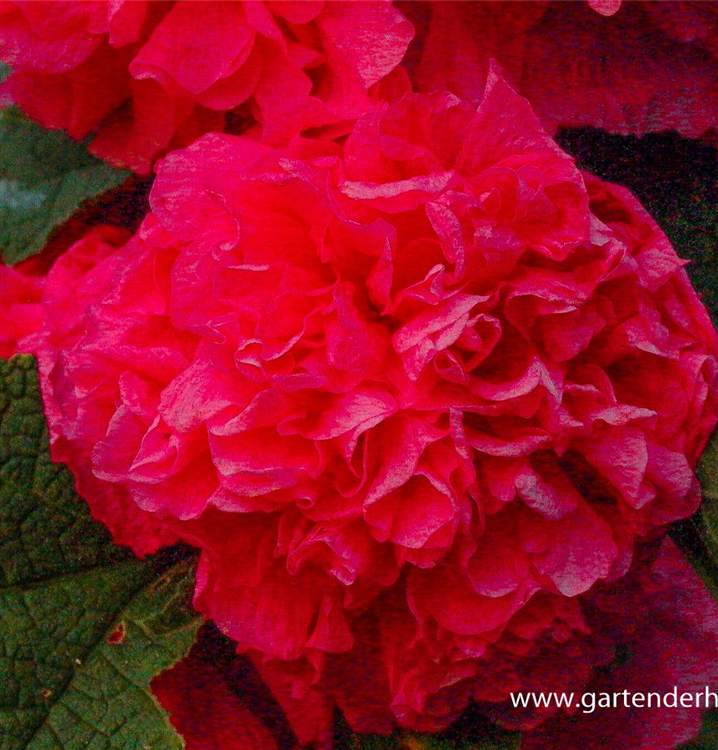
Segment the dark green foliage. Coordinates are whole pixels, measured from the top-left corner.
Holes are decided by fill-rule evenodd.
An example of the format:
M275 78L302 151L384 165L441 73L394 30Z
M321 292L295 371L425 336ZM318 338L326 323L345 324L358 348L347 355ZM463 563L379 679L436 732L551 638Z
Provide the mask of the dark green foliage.
M34 360L24 356L0 362L0 675L0 750L172 750L183 746L148 687L152 678L184 656L194 640L199 619L188 606L193 579L193 559L170 553L143 562L112 544L104 527L93 521L85 502L75 495L73 477L65 467L51 462Z
M84 145L75 142L62 132L46 130L23 116L14 108L0 111L0 256L6 264L13 265L41 251L52 231L71 217L85 202L119 185L127 179L128 173L115 169L91 156Z

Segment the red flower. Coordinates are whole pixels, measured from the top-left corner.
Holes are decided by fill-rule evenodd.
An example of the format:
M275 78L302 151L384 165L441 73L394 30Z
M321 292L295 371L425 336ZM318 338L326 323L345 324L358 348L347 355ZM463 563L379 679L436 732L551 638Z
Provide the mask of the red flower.
M593 126L624 134L641 134L651 131L676 130L687 137L699 136L718 125L718 4L711 2L624 2L617 0L595 0L589 4L582 2L455 2L441 0L429 3L398 3L417 28L417 36L408 58L413 81L421 91L448 90L471 102L480 102L490 58L498 59L513 84L528 98L542 122L551 132L561 127Z
M411 25L387 2L292 2L270 3L212 0L199 4L190 0L173 3L142 0L111 2L0 2L0 56L15 69L3 88L31 116L50 128L64 128L76 140L95 133L90 150L113 163L147 173L155 157L168 149L186 145L204 132L244 129L259 121L263 138L271 143L287 140L302 130L352 120L371 105L370 90L399 64L413 33Z
M698 505L698 487L692 468L716 420L716 334L668 240L627 191L581 174L543 131L526 103L492 72L478 112L450 95L413 95L361 117L345 145L299 140L279 151L249 139L215 134L165 158L151 194L152 215L124 248L101 246L83 278L49 275L45 295L45 329L35 344L56 453L75 470L93 507L122 539L145 551L174 533L202 550L195 605L269 671L281 664L294 696L310 690L322 676L361 669L356 651L374 649L388 673L380 703L362 702L360 673L341 701L353 723L388 722L388 707L402 724L434 728L451 720L473 689L470 680L493 663L494 646L519 622L526 650L558 630L582 630L577 597L629 570L634 551ZM507 667L483 700L504 701L519 677ZM122 520L105 505L143 510L131 522L148 524L146 533L123 533ZM77 245L62 262L77 269L87 246ZM376 644L365 633L382 633Z

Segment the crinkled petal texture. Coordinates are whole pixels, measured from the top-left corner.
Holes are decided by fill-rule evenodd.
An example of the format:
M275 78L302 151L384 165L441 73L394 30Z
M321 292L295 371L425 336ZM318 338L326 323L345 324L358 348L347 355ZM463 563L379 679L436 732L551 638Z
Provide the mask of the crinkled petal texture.
M3 88L27 113L47 127L64 129L77 140L94 133L91 151L113 163L147 173L154 159L168 149L186 145L206 131L245 130L259 123L263 139L277 144L308 128L339 126L366 111L377 94L377 84L398 66L414 33L411 24L386 0L360 2L316 1L261 2L234 0L159 2L148 0L102 0L95 2L0 1L0 57L14 69Z
M569 628L582 629L576 597L625 574L638 550L696 508L699 489L692 469L716 421L716 334L668 239L626 190L583 175L543 131L528 105L492 71L478 110L447 94L409 96L361 117L345 145L298 140L280 151L242 137L213 134L164 159L151 195L152 213L125 247L99 249L82 277L75 275L88 248L76 244L48 278L44 295L46 324L36 341L52 434L96 507L137 508L133 524L151 518L141 549L160 543L156 525L201 549L195 605L286 687L287 701L312 695L319 681L355 673L350 685L332 685L352 725L390 727L392 722L433 729L450 721L472 693L472 679L487 673L481 700L501 702L522 678L495 646L518 629L524 636L516 654ZM377 662L385 679L363 673Z
M697 137L718 126L718 6L713 2L594 0L590 2L531 1L470 3L451 0L426 3L398 3L417 27L417 37L409 56L412 79L421 91L449 90L470 101L480 100L490 59L497 58L521 93L528 97L546 128L593 126L628 135L675 129L687 137Z

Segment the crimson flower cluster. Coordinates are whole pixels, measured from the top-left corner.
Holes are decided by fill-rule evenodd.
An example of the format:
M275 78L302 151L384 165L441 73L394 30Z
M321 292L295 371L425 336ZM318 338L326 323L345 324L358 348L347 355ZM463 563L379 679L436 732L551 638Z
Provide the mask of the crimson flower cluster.
M254 658L270 685L290 678L292 696L349 668L334 663L373 663L365 650L376 648L372 685L383 684L384 703L345 707L348 718L362 728L386 728L391 722L434 730L451 721L470 698L501 703L522 680L522 662L545 642L584 628L578 599L597 584L616 580L628 571L636 550L695 509L700 495L692 468L716 420L716 335L671 245L627 191L582 174L543 130L528 105L493 71L478 111L449 94L411 95L361 116L345 144L299 139L279 150L243 137L211 134L163 159L150 198L152 211L129 242L116 230L98 228L60 257L46 279L41 305L44 325L18 345L38 355L55 456L73 468L81 491L118 539L143 554L179 538L202 550L194 604ZM505 650L518 638L525 642L512 669Z
M14 68L3 89L27 113L48 128L62 128L79 141L92 132L91 151L110 162L147 173L156 157L170 148L186 145L207 131L260 129L263 139L273 142L289 139L302 130L332 126L335 130L370 107L376 85L398 65L412 36L412 25L386 0L351 2L312 0L267 3L241 0L204 0L200 7L192 0L131 0L88 2L41 0L0 3L0 58Z
M636 654L632 679L693 686L718 678L704 656L718 644L718 612L675 548L663 540L669 523L693 514L700 500L694 467L718 418L718 337L673 247L629 191L580 171L543 128L592 124L627 133L669 128L697 136L718 124L714 91L718 77L715 6L594 1L590 3L157 2L0 2L1 57L14 68L1 91L47 127L65 129L112 163L155 174L148 212L137 231L96 225L50 264L41 258L0 270L0 357L23 351L37 355L54 460L67 462L95 516L108 526L117 542L143 556L180 540L200 550L194 606L228 635L280 704L299 743L327 742L336 705L355 731L442 730L472 701L506 725L526 729L529 750L574 746L565 713L513 710L506 701L517 690L581 690L629 678L615 658L618 647ZM275 748L277 731L228 689L225 674L201 649L157 682L154 690L198 750L208 750L185 717L202 701L216 702L206 721L217 742ZM672 747L696 731L698 714L686 711L649 747L640 734L661 717L647 714L631 748ZM610 731L598 716L589 718L581 749ZM664 83L665 64L679 47L686 67ZM566 62L567 38L590 57L574 68ZM642 67L623 75L627 48L640 56ZM671 657L652 665L649 643Z
M276 145L302 132L329 138L347 133L352 121L379 100L407 89L407 70L418 91L448 90L477 105L481 98L491 57L498 59L514 85L529 98L546 128L591 125L626 134L671 129L696 137L718 126L718 12L712 3L599 0L571 3L543 0L462 2L449 0L392 3L387 0L292 0L280 2L204 0L200 7L192 0L131 0L84 2L69 0L1 0L0 5L0 58L14 69L0 90L46 127L64 129L77 140L92 134L91 151L113 163L145 174L159 155L190 143L205 132L245 132Z

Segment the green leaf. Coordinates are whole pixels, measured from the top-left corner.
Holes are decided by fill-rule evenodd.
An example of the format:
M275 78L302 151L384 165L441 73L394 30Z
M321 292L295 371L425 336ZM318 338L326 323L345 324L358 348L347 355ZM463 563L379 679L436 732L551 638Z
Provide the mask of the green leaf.
M715 508L718 504L718 432L713 435L706 448L701 458L697 471L700 482L702 493L705 503L705 507L711 507Z
M126 172L115 169L91 156L84 145L75 142L62 132L46 130L26 118L15 109L11 108L0 111L0 255L6 264L13 265L41 251L52 231L71 217L85 201L121 184L130 175Z
M150 680L184 656L194 641L200 618L188 608L193 579L193 560L177 550L142 561L112 544L104 527L92 520L86 505L74 492L72 476L65 466L51 462L34 359L24 356L0 362L0 676L0 750L172 750L184 747L149 688Z
M698 466L698 477L700 482L703 499L700 515L702 536L714 561L718 561L718 432L712 438L707 447Z
M713 596L718 602L718 431L709 442L697 467L697 473L701 488L702 502L699 511L690 518L672 525L670 532L673 539L682 550Z
M681 750L716 750L718 747L718 709L711 709L704 714L700 735L687 743L680 745Z

